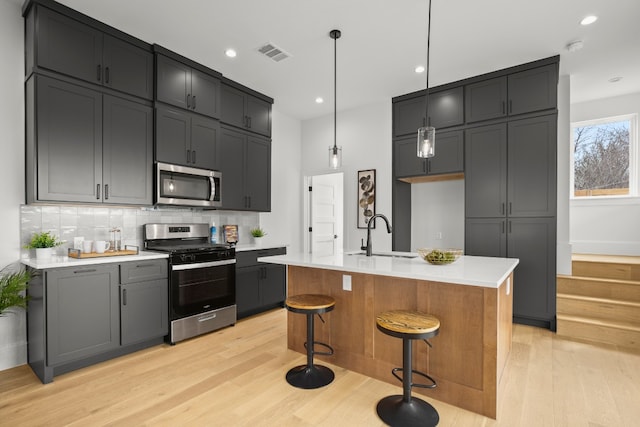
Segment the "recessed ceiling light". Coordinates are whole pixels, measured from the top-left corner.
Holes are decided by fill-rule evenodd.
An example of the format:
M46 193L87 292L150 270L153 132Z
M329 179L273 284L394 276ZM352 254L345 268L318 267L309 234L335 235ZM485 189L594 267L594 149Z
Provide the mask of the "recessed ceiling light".
M580 21L580 24L584 26L592 24L597 21L598 17L594 15L589 15L585 17Z
M620 81L621 79L622 81L622 77L618 76L614 77L613 77L608 80L611 83L615 83Z
M419 74L419 73L423 73L425 71L425 67L421 65L415 68L415 72Z
M321 97L317 97L315 100L316 103L321 104L324 102L323 98Z
M237 56L237 52L233 49L230 48L225 51L225 55L230 58L235 58Z

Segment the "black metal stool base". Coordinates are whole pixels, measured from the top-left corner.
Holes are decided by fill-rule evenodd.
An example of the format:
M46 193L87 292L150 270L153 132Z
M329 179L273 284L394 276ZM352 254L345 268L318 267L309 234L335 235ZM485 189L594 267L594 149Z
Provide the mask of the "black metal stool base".
M335 376L334 372L330 369L321 365L302 365L292 368L287 372L286 377L287 382L293 386L304 389L316 389L328 385L334 380Z
M377 403L377 414L388 425L394 427L411 427L416 426L425 427L436 426L439 421L439 414L432 405L420 399L413 397L409 402L405 402L402 395L393 395L384 398Z

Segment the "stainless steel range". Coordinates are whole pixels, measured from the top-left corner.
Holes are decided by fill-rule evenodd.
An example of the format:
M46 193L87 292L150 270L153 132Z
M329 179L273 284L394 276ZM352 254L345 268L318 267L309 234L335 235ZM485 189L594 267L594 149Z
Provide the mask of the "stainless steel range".
M169 335L165 338L171 344L236 323L235 262L235 249L225 244L211 244L209 240L209 224L163 224L155 223L143 225L145 249L169 253L170 276L169 281Z

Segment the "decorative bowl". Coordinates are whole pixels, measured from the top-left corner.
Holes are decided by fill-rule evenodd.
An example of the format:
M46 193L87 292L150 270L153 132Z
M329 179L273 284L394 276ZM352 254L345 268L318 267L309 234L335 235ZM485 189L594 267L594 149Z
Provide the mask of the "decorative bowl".
M463 250L457 249L443 249L425 248L421 248L417 250L420 257L431 264L438 265L444 265L452 263L458 259L459 257L463 255Z

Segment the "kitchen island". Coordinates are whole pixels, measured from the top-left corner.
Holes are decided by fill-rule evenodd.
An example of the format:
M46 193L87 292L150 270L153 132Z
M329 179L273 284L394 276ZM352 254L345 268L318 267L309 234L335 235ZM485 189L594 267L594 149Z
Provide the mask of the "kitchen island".
M427 373L436 379L438 387L430 390L416 388L412 391L495 419L500 399L501 381L511 347L513 288L513 271L518 263L518 259L463 256L452 264L441 266L430 265L412 253L388 253L367 257L359 253L320 257L302 253L258 258L258 261L288 265L288 294L318 293L332 296L336 301L335 310L323 317L327 324L316 325L316 340L327 343L336 350L333 356L318 356L322 360L377 379L402 386L391 374L391 369L402 365L402 342L376 330L375 315L386 310L403 309L423 311L439 318L441 323L439 335L431 340L433 347L417 342L414 346L414 369ZM304 316L288 313L288 348L303 353L306 337L306 325Z

